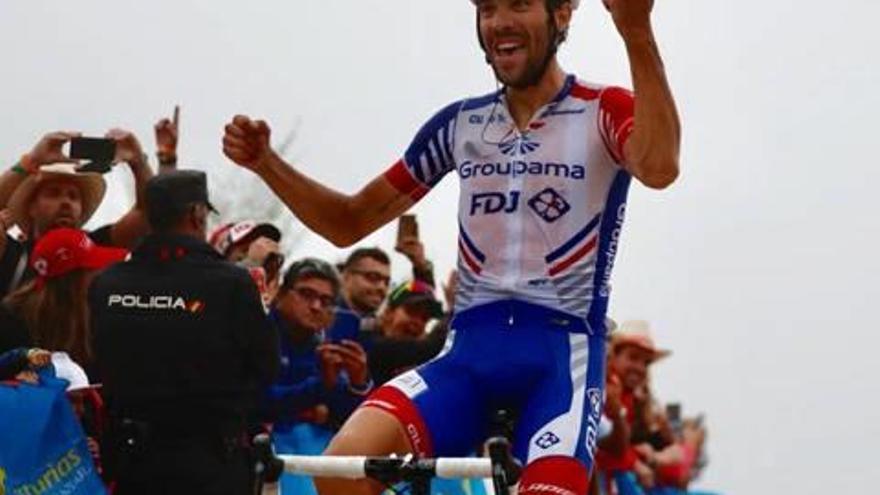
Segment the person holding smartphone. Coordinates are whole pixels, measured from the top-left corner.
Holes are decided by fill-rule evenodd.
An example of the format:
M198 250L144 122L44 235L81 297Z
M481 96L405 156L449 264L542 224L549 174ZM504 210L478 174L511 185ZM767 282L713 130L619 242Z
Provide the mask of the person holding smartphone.
M271 130L265 122L238 115L226 126L223 144L226 157L259 175L304 224L338 246L349 246L408 211L448 174L458 173L461 188L457 220L459 281L448 353L381 386L351 417L326 452L341 455L411 453L421 457L466 455L487 431L493 404L506 404L520 411L512 452L525 466L519 486L520 495L545 492L585 494L593 460L604 385L605 321L612 269L621 238L628 189L633 178L650 188L664 189L678 178L680 123L651 25L652 0L603 0L626 49L634 90L591 84L563 71L555 54L566 38L578 0L473 0L479 46L502 88L487 95L459 100L443 107L417 133L400 160L352 196L339 193L315 181L283 160L269 145ZM376 494L382 489L369 481L315 479L322 494Z
M12 167L0 176L0 228L2 232L0 243L0 299L36 276L36 272L29 266L28 256L36 241L48 231L57 227L82 228L102 203L107 184L100 173L80 170L78 160L64 152L64 146L108 155L94 158L91 162L102 166L122 162L127 162L135 181L136 200L131 210L114 223L99 228L90 232L89 237L98 244L131 249L148 231L144 201L144 192L147 182L153 175L139 142L131 132L113 128L102 138L83 138L76 132L55 132L46 135ZM20 237L9 235L14 226L24 235Z
M317 455L325 449L337 428L372 389L366 353L355 339L357 328L354 324L348 336L341 334L332 339L324 331L334 319L334 303L339 291L340 281L335 269L324 261L312 258L307 258L293 262L285 274L268 317L277 331L280 343L281 361L279 378L268 388L264 401L264 419L272 423L273 445L277 453ZM309 477L286 475L281 478L282 493L314 494L314 486Z

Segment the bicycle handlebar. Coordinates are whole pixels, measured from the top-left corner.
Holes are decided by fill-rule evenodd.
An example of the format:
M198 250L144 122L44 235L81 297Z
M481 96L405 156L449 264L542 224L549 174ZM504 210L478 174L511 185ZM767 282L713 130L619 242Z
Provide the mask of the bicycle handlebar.
M322 477L352 479L370 478L389 484L403 481L428 487L432 478L492 478L496 494L501 494L517 482L521 470L518 462L512 457L508 440L502 437L495 437L486 442L489 458L452 458L418 459L410 455L402 457L326 456L274 455L267 435L258 435L254 442L257 459L257 474L261 481L271 483L277 482L283 472Z

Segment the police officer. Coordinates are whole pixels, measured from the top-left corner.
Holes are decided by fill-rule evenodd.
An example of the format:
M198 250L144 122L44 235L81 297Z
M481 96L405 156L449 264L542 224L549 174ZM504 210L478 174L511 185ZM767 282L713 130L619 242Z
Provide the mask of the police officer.
M153 231L133 253L131 259L104 272L94 280L89 293L95 351L110 416L104 456L118 484L119 495L147 493L242 494L250 491L251 473L248 433L259 395L276 376L279 364L278 337L269 325L256 286L246 271L224 261L206 241L206 217L213 208L208 200L206 174L195 171L175 171L152 178L146 189L148 217Z

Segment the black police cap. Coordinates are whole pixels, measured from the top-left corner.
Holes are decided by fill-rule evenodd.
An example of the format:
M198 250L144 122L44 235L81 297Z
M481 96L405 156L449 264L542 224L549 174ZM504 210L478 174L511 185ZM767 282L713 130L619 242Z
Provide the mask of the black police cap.
M193 203L203 203L212 211L216 212L208 197L207 178L204 172L192 170L178 170L157 175L149 180L146 187L146 194L147 208L151 218L158 218L178 213Z

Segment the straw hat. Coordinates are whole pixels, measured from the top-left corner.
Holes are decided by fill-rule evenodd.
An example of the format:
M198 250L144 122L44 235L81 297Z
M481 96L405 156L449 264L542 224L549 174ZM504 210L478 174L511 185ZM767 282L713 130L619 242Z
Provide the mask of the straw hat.
M69 163L57 163L49 165L42 166L36 174L30 175L18 186L9 201L8 206L16 223L26 225L30 223L28 216L28 209L35 193L41 184L55 180L62 180L71 182L78 186L81 192L82 211L80 225L86 224L100 204L106 191L106 184L101 174L89 172L77 173L75 164Z
M616 348L626 345L638 347L652 353L654 361L664 358L670 355L672 351L658 348L653 339L649 322L642 320L630 320L620 324L612 336L612 346Z

